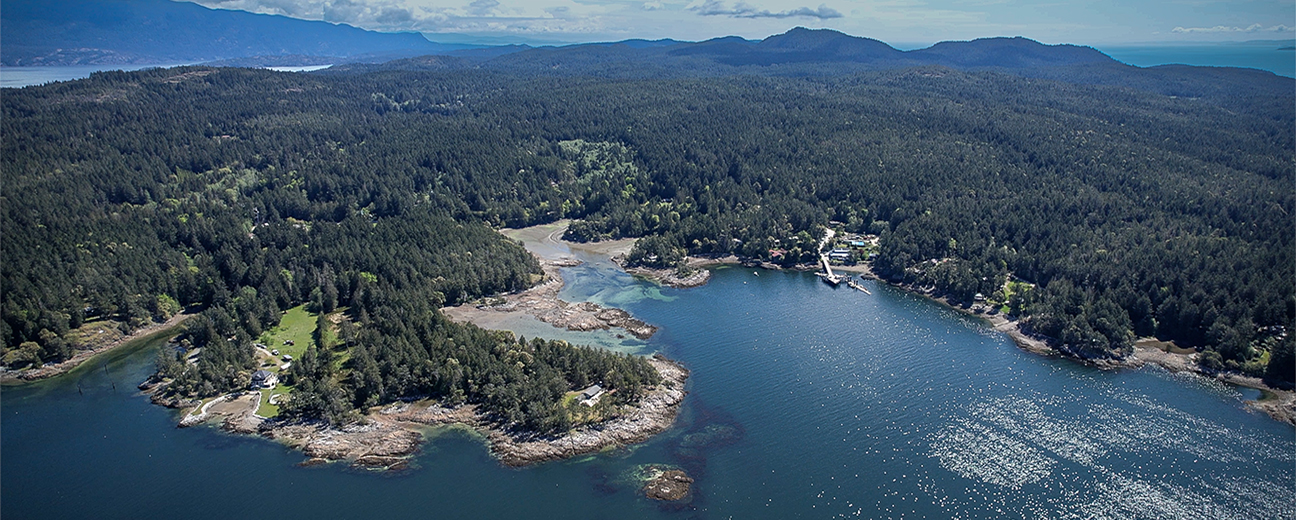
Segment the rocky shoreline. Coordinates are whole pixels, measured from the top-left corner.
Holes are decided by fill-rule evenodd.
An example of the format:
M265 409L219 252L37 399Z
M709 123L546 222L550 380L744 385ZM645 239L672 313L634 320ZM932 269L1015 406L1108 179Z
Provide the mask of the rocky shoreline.
M626 255L618 255L611 258L613 262L630 274L651 280L665 286L680 288L691 288L705 285L711 277L711 272L707 267L719 265L734 265L743 263L735 256L730 256L719 258L691 257L685 257L684 264L690 274L681 277L677 269L661 269L638 266L627 266Z
M371 410L362 421L344 426L333 426L317 421L303 422L268 419L255 415L260 398L259 392L241 392L217 398L186 414L177 426L188 427L219 420L223 429L233 433L261 435L303 452L308 458L302 463L307 466L340 461L362 468L397 470L405 469L423 441L426 427L460 425L473 429L486 439L494 456L507 466L520 467L642 442L672 426L687 392L683 389L690 372L677 362L658 355L648 360L663 378L661 383L648 389L637 404L625 407L618 416L603 422L578 428L559 436L544 436L517 431L479 411L475 405L445 407L433 400L396 403Z
M0 384L14 384L50 378L69 372L85 362L96 356L113 350L136 341L166 332L177 327L195 314L178 313L162 323L157 323L139 329L109 344L77 352L72 358L59 363L47 364L34 369L15 371L3 370L0 374Z
M1269 416L1275 420L1296 426L1296 392L1274 388L1266 384L1262 379L1234 373L1209 371L1198 365L1196 353L1174 353L1155 345L1161 343L1153 341L1147 342L1141 341L1135 345L1134 353L1121 361L1120 367L1137 368L1150 364L1159 366L1173 373L1185 372L1239 386L1256 389L1262 392L1262 399L1245 401L1246 405Z
M523 312L551 325L573 331L587 331L620 328L638 339L645 340L654 335L658 328L633 317L630 313L620 309L604 307L591 302L572 303L559 299L558 294L565 284L560 272L560 268L580 265L581 261L570 258L550 259L538 257L544 273L544 281L538 285L520 292L487 299L474 307L479 311L507 313L514 312ZM442 308L442 312L453 319L463 322L472 321L469 311L462 306Z

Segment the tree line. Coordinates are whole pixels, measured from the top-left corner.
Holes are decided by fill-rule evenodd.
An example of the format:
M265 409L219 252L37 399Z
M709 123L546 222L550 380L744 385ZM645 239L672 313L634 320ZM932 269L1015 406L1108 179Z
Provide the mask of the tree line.
M667 79L545 78L476 71L307 75L236 69L194 68L97 74L86 80L6 92L3 100L4 237L0 331L9 367L67 358L77 348L66 337L86 320L108 319L132 329L182 307L203 308L213 333L193 335L235 349L292 305L311 301L363 310L373 324L377 314L402 312L419 297L451 304L527 286L537 269L522 249L488 231L491 226L522 226L575 217L569 237L586 240L643 236L639 259L669 266L684 254L738 255L793 263L810 260L823 225L835 219L847 230L881 235L875 270L885 278L932 287L959 300L994 292L1011 276L1037 285L1013 305L1040 332L1102 355L1122 354L1136 336L1153 335L1204 349L1203 363L1288 380L1295 299L1292 283L1293 123L1291 105L1260 96L1230 99L1227 105L1148 92L980 72L900 70L818 77L736 77ZM354 406L403 394L351 381L340 399ZM354 294L382 288L386 304L354 306ZM363 346L379 367L399 350ZM381 335L419 344L397 327ZM219 391L216 367L200 379ZM353 354L348 369L367 363Z

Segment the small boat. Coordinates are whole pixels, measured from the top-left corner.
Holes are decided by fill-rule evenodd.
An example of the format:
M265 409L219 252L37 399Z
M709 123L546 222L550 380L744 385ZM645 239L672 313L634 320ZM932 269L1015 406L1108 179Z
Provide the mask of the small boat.
M871 295L871 292L867 290L867 288L863 286L863 284L852 278L853 279L848 279L847 284L851 288L859 290Z

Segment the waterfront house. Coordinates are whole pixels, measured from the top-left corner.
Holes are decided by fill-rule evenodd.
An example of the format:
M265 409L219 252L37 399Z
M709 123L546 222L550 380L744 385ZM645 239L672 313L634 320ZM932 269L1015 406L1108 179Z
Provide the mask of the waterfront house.
M595 384L581 391L578 396L580 403L588 406L592 406L596 403L598 398L606 392L600 387L602 386Z
M277 385L278 381L277 374L264 370L259 370L253 373L250 388L254 390L263 388L272 389Z

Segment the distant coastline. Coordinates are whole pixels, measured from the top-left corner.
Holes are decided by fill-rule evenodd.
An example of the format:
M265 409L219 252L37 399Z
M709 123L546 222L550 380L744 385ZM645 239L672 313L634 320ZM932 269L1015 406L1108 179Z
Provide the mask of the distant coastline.
M1295 48L1290 42L1286 44L1270 41L1261 42L1179 43L1099 46L1098 50L1121 62L1143 68L1174 64L1210 67L1236 67L1260 69L1285 77L1296 77L1296 65L1288 51Z
M169 68L190 65L190 63L167 63L163 64L125 65L94 65L48 66L0 67L0 88L18 88L43 85L56 82L69 81L84 79L97 72L110 71L134 71L153 68Z
M1284 77L1296 77L1296 64L1288 52L1296 50L1296 45L1276 40L1251 42L1182 42L1105 45L1094 46L1100 51L1121 62L1143 68L1177 64L1208 67L1238 67L1265 70ZM19 88L56 82L83 79L95 72L115 70L131 71L152 68L166 68L196 64L192 63L162 63L158 64L133 64L0 67L0 88ZM335 57L300 56L296 63L262 56L227 60L210 63L214 66L241 66L246 64L267 65L270 70L297 72L309 72L343 60ZM896 44L901 48L926 48L922 46Z

